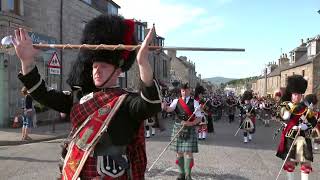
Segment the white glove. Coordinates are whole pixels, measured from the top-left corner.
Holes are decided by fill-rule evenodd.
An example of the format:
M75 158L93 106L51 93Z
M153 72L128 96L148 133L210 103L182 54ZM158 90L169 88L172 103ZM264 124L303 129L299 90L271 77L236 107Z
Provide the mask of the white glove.
M285 120L289 120L289 119L291 115L291 113L290 112L286 110L286 112L285 110L282 116L282 119Z
M305 123L301 123L300 125L299 123L299 128L304 131L305 130L309 129L308 128L308 127Z

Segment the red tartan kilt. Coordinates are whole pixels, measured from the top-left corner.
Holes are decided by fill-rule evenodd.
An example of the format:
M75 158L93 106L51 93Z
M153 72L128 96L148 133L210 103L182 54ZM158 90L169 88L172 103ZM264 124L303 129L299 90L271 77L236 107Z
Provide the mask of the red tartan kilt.
M143 180L146 168L147 163L147 159L145 150L144 125L145 124L141 123L137 136L135 138L134 142L128 145L128 153L129 161L131 166L132 180ZM80 175L81 180L85 179L86 180L93 180L98 179L100 180L100 176L97 171L97 166L96 168L97 163L96 158L90 157L89 156L87 160L85 163ZM127 174L125 172L125 174L117 178L117 180L127 180L128 178ZM115 178L109 177L104 177L103 180L111 180Z

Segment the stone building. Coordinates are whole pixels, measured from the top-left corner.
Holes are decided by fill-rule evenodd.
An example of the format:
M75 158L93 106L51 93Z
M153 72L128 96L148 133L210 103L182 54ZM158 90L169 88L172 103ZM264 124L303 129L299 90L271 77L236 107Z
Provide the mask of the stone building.
M320 35L309 39L304 43L302 39L301 45L290 51L289 58L286 54L282 54L278 60L277 66L271 71L267 75L267 77L262 77L255 82L253 86L253 91L262 96L267 95L273 96L274 92L279 89L285 87L287 82L287 78L292 75L297 74L302 75L308 82L308 87L305 94L315 93L319 97L320 71Z
M197 82L197 78L195 68L195 64L189 60L186 59L188 58L184 56L176 57L176 52L175 50L171 50L167 52L171 59L171 82L175 82L184 83L188 82L191 88L195 88L198 81Z
M149 55L149 59L152 69L153 69L154 77L159 81L160 85L161 85L166 87L170 85L170 74L171 58L162 50L158 50L160 51L150 51ZM138 66L136 62L135 62L133 66L124 76L126 78L124 78L127 83L122 85L121 87L126 88L128 88L135 91L139 89L140 79ZM135 21L136 27L136 36L139 43L141 44L146 36L150 29L147 29L147 23L145 22ZM153 36L153 43L150 45L163 47L165 38L161 37L162 36L157 35L156 30Z

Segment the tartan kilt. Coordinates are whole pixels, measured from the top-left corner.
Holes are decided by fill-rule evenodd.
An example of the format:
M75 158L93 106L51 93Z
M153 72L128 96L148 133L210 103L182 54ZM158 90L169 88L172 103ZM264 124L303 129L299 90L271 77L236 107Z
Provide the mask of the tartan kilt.
M171 143L171 147L170 149L176 152L185 152L194 153L198 153L198 139L195 126L191 127L186 127L184 128L188 128L190 133L189 132L189 137L186 139L179 136ZM171 140L172 140L174 136L179 130L182 126L181 124L175 123L174 122L173 132L172 130Z
M303 156L304 156L306 160L313 162L313 154L312 143L310 138L305 138L306 143L303 147ZM276 156L284 160L287 155L290 148L293 142L293 139L291 138L286 137L285 140L285 148L284 152L280 153L282 152L277 151ZM291 151L289 157L289 159L296 159L296 146L294 146Z

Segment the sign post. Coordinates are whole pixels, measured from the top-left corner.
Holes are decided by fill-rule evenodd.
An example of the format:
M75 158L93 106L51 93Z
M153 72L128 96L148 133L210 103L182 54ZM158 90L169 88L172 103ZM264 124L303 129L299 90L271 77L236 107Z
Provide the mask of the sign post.
M58 57L57 52L53 52L52 56L48 62L48 66L49 74L56 75L61 75L61 64ZM52 120L52 132L55 132L55 128L56 114L55 112L51 114ZM54 83L50 86L54 86L51 88L57 89L57 85L58 84Z

